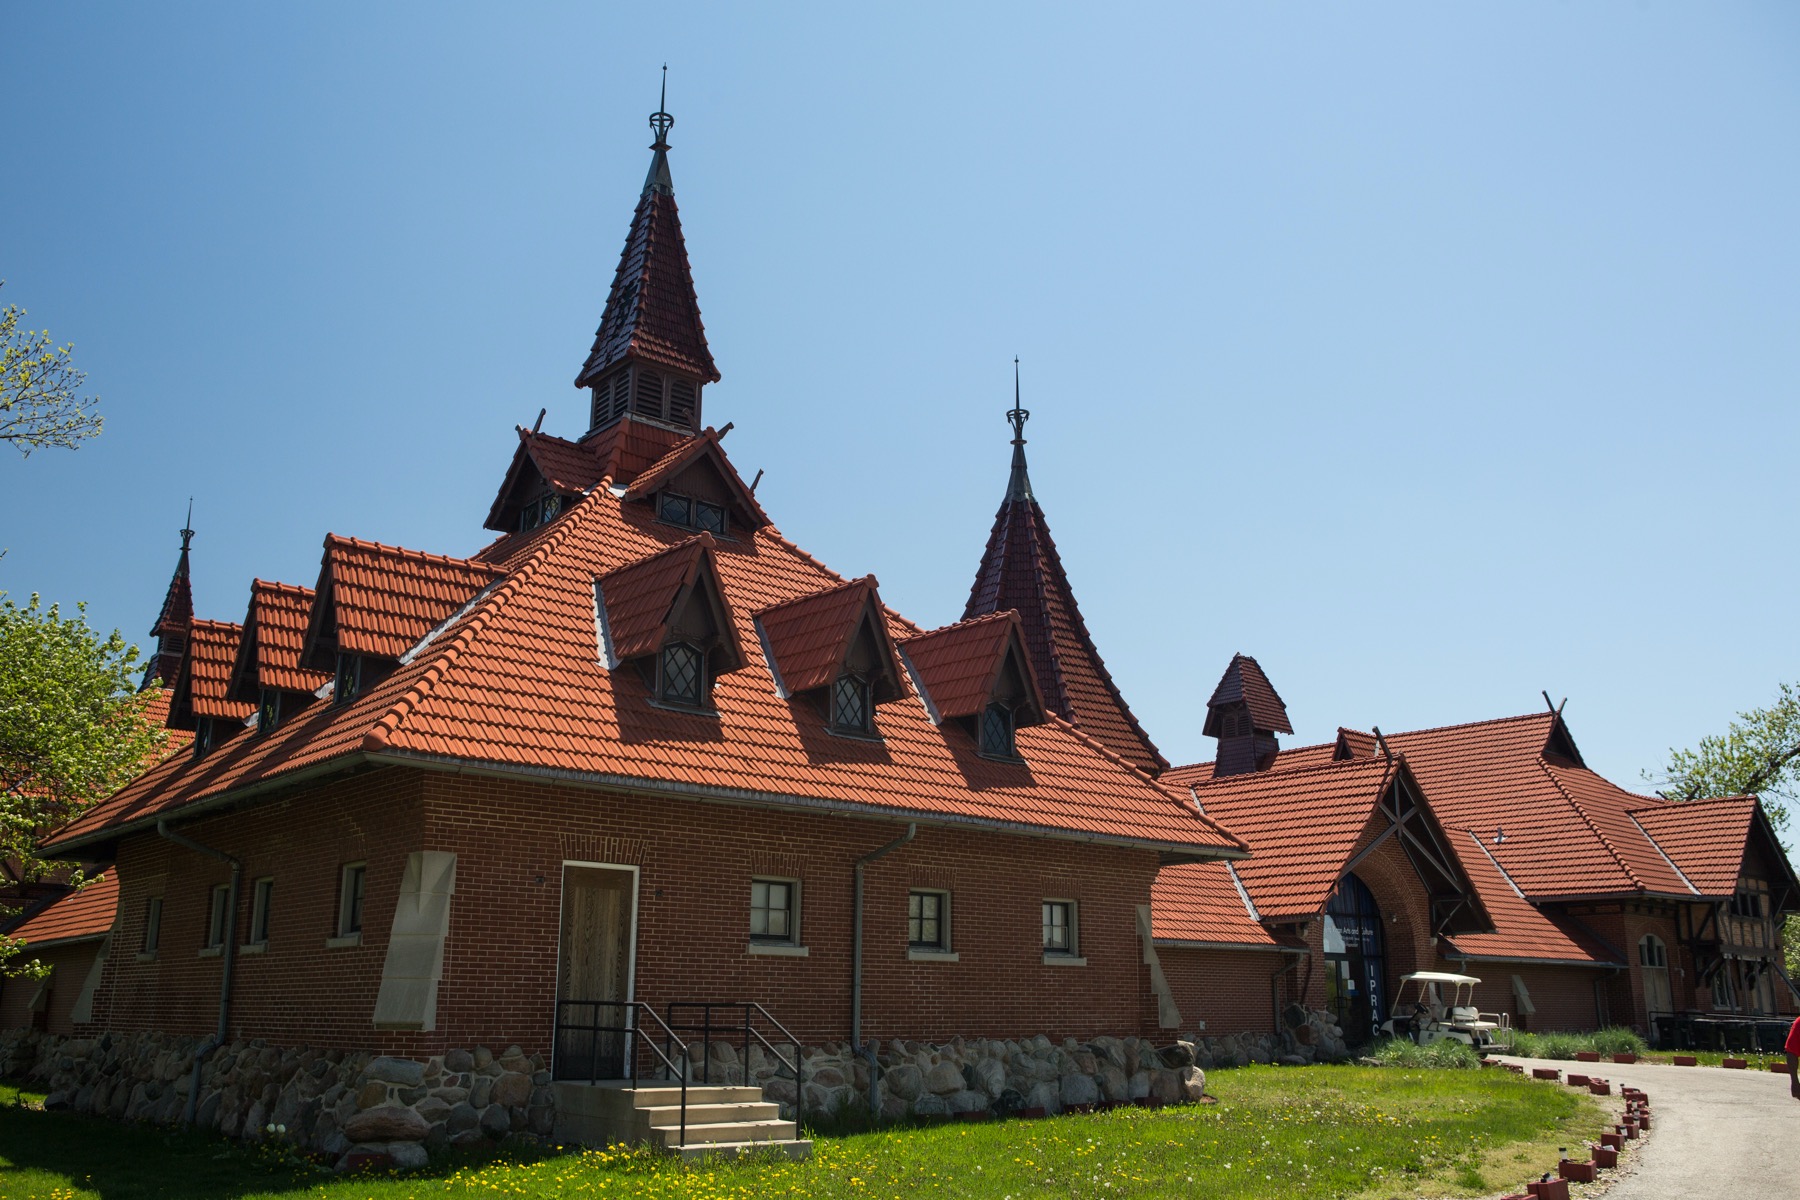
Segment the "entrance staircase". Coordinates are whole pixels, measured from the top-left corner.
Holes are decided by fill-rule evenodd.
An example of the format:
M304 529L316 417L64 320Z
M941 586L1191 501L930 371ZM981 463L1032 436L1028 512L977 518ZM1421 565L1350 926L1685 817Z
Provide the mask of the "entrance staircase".
M799 1138L795 1121L780 1119L778 1103L763 1100L762 1088L751 1086L709 1086L689 1084L686 1090L686 1127L682 1128L682 1087L672 1084L562 1082L554 1083L557 1115L554 1136L559 1143L592 1145L649 1143L689 1160L714 1155L733 1157L757 1151L777 1151L796 1162L810 1158L811 1140Z

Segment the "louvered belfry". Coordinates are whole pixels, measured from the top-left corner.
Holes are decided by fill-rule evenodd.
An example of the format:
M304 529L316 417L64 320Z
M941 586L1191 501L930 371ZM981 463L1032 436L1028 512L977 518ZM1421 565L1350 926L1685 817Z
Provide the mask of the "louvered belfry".
M1016 405L1009 416L1014 432L1010 479L973 584L964 620L1012 608L1020 614L1026 642L1046 706L1132 765L1155 775L1168 765L1132 713L1101 658L1084 623L1042 509L1033 494L1025 459L1023 427L1030 414Z
M1280 749L1276 735L1294 733L1284 704L1255 658L1235 653L1208 703L1208 714L1202 733L1219 741L1214 766L1215 778L1264 770L1272 764Z
M165 688L171 686L185 650L191 626L194 618L190 574L190 543L195 531L185 527L181 531L181 548L176 568L170 582L158 617L150 632L157 640L157 648L146 669L142 687L148 688L153 681L160 681Z
M590 434L609 427L627 415L695 433L701 428L701 390L720 378L707 344L675 201L667 156L673 118L660 110L649 118L655 136L653 160L633 219L590 355L575 380L576 387L589 390L592 398Z

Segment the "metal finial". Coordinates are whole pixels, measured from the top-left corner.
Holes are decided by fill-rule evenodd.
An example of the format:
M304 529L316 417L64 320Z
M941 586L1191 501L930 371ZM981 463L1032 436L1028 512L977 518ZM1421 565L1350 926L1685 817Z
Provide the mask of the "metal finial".
M1007 413L1007 418L1014 428L1016 444L1024 444L1023 427L1030 417L1030 412L1022 407L1020 397L1019 360L1015 355L1015 407Z
M650 116L649 121L656 138L652 149L665 150L669 148L666 140L668 132L674 123L674 119L666 110L666 97L667 63L662 66L662 84L658 110Z
M180 534L182 541L182 550L187 551L195 531L191 528L192 520L192 497L190 497L188 505L187 516Z

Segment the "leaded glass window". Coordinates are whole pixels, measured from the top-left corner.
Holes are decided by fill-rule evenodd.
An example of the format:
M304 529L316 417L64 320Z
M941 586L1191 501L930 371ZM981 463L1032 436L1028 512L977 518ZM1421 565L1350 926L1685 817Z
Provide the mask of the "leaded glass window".
M658 508L658 515L661 520L675 525L688 526L693 525L693 503L688 497L672 493L666 492L661 495Z
M677 642L666 646L661 650L659 670L659 698L666 703L695 707L700 707L703 697L704 657L699 649L689 644Z
M726 525L726 509L722 506L702 501L694 502L693 523L696 528L708 532L721 535L725 533Z
M908 897L908 927L909 945L915 949L942 950L947 948L946 894L934 891L911 891Z
M832 691L832 723L838 729L868 733L872 727L872 699L870 682L864 677L852 674L843 674L835 681Z
M980 727L980 749L983 754L1006 757L1013 757L1015 753L1013 717L1011 711L1001 704L995 703L987 706L982 715Z
M339 653L337 660L337 668L334 686L334 701L340 704L348 702L356 696L360 687L360 658L356 654Z
M791 942L795 940L795 886L792 882L758 879L752 881L752 893L750 933L753 940L772 942Z
M258 731L265 734L275 730L280 716L280 693L272 689L264 688L261 693L258 715Z

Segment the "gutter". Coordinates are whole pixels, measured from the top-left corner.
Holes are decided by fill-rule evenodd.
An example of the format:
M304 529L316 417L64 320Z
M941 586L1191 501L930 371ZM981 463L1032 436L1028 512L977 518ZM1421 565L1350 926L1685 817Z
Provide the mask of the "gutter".
M191 1085L183 1122L191 1127L195 1121L201 1085L202 1070L205 1060L226 1042L237 937L237 919L242 869L241 860L169 830L166 820L159 819L155 825L158 835L191 851L226 862L230 867L227 920L223 948L218 1019L215 1035L196 1048Z
M856 1053L866 1055L869 1069L869 1099L872 1113L879 1114L878 1066L874 1047L863 1047L861 1036L864 888L864 870L867 865L906 845L916 836L917 823L909 823L904 834L883 846L856 859L853 866L853 938L851 1002L852 1046Z

